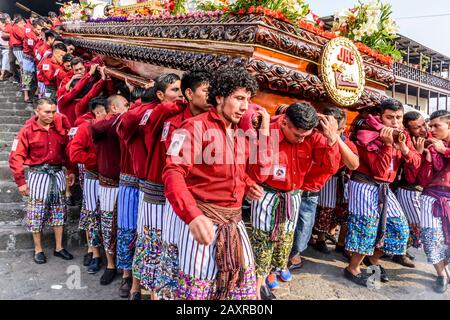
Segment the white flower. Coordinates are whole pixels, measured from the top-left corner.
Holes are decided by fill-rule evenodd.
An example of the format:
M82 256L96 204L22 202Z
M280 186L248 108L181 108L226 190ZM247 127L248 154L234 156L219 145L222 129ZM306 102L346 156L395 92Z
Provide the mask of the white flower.
M379 11L381 7L381 5L379 1L378 0L374 0L366 4L366 10L369 11Z
M361 40L363 35L364 35L364 32L360 29L355 29L353 32L354 36L354 40L356 41L360 41Z
M399 27L396 23L396 22L390 19L389 19L387 23L385 23L384 27L385 31L389 34L397 34L399 31Z

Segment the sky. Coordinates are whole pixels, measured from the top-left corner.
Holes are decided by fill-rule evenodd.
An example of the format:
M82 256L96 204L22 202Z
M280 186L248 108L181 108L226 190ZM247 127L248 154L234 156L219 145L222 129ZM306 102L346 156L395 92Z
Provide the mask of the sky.
M399 33L412 39L432 49L450 57L450 0L382 0L391 4L393 11L393 17L401 27ZM320 16L326 16L331 15L342 9L353 7L359 0L307 0L310 6L311 10ZM396 19L399 18L435 15L438 14L449 14L446 16L409 19ZM367 0L362 2L369 2Z

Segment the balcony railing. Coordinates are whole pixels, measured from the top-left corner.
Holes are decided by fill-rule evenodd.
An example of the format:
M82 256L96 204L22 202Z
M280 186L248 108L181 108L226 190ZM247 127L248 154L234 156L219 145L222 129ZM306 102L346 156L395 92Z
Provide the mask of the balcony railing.
M398 76L428 85L445 90L450 91L450 81L446 79L433 75L400 63L394 63L394 72L395 76Z

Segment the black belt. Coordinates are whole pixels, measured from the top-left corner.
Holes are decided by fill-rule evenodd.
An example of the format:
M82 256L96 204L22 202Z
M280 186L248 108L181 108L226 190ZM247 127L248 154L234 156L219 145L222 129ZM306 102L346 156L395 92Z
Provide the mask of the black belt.
M319 191L302 191L302 198L314 197L319 196Z

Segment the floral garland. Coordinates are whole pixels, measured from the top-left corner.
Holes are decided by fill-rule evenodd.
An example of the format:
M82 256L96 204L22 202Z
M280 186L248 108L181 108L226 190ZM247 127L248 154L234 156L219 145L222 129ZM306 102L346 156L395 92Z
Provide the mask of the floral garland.
M85 21L89 19L93 14L93 10L98 4L84 3L73 3L73 0L65 3L60 9L60 16L62 20L67 21Z

